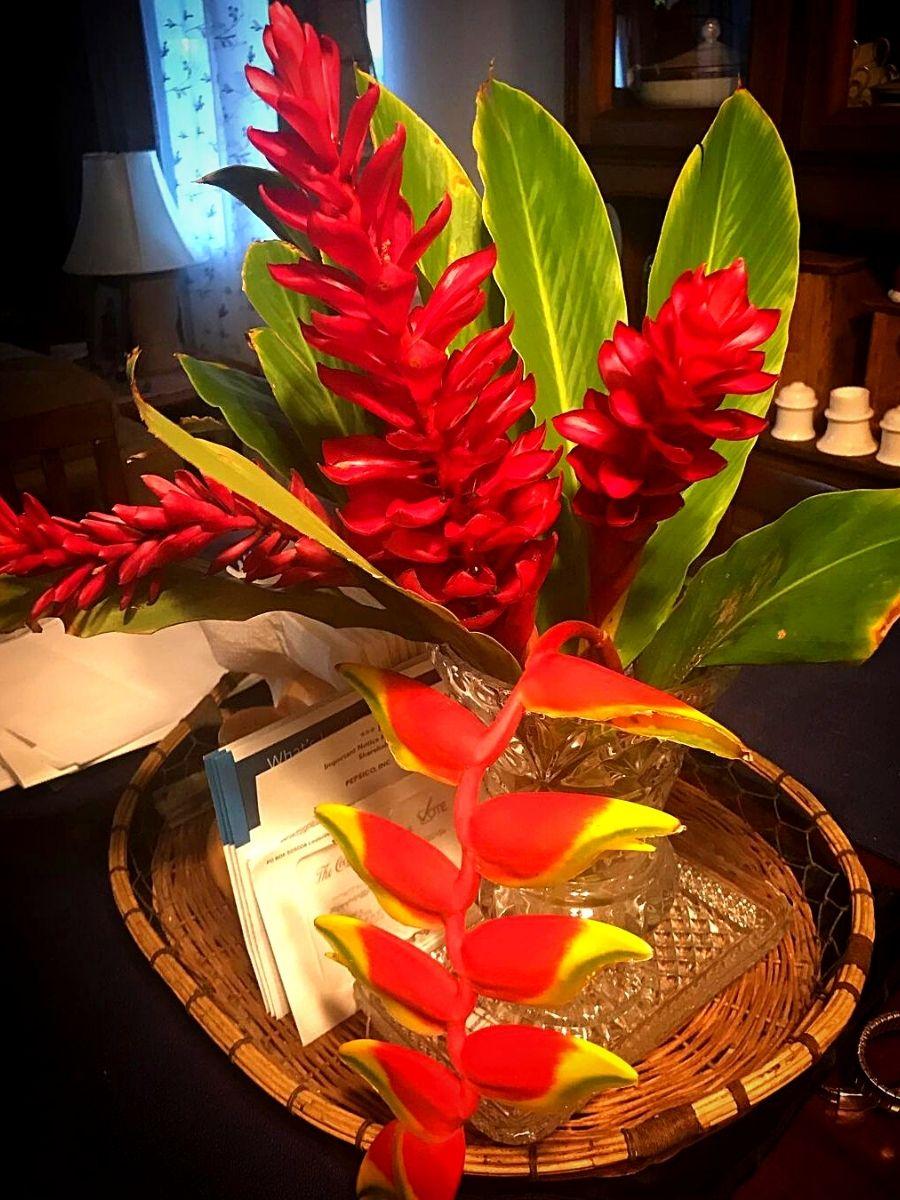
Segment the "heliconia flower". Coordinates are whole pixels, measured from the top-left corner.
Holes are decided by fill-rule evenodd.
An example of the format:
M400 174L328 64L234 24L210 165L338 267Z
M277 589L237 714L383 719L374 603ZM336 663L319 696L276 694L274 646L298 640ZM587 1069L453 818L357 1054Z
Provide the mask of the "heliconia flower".
M449 858L425 839L382 817L340 804L324 804L315 809L316 815L343 851L350 865L371 889L384 910L400 923L417 928L442 928L444 917L453 911L453 888L459 873Z
M563 1005L575 999L590 975L602 967L617 962L649 959L652 955L651 947L641 938L623 929L601 922L567 915L545 914L509 915L483 922L467 932L462 945L462 960L467 980L479 994L516 1003L542 1006Z
M374 1139L364 1156L357 1175L356 1184L357 1200L402 1200L397 1185L394 1161L395 1148L400 1127L398 1120L392 1120L384 1125Z
M333 948L331 956L351 971L355 978L377 992L388 1011L407 1028L427 1036L443 1033L451 1020L464 1018L467 1011L461 998L457 980L430 955L394 935L356 918L336 913L317 917L315 924Z
M166 585L166 567L192 558L221 539L224 546L207 568L211 574L238 567L248 583L269 579L282 587L335 585L350 581L346 564L317 542L291 528L211 478L180 469L171 481L152 475L143 476L143 482L158 500L158 504L116 504L111 514L93 512L78 521L53 516L36 500L27 494L19 516L0 498L0 574L35 575L58 571L65 572L36 601L29 617L58 616L68 619L118 591L120 608L155 600ZM292 493L323 520L329 520L321 505L294 472L290 485Z
M457 1131L474 1110L477 1099L454 1072L426 1055L406 1047L371 1039L358 1039L343 1044L339 1051L342 1059L362 1076L381 1096L404 1127L426 1141L445 1141Z
M342 663L337 669L363 696L380 726L394 758L404 769L426 775L440 782L458 784L463 770L475 759L477 746L487 730L479 719L462 705L426 684L394 671L362 664Z
M394 1156L395 1174L399 1188L400 1200L453 1200L464 1171L466 1144L464 1130L460 1128L444 1141L434 1142L425 1141L401 1127L398 1134Z
M554 1030L522 1025L496 1025L476 1030L465 1039L462 1052L462 1067L467 1078L484 1096L530 1110L551 1111L561 1109L573 1111L598 1092L635 1083L638 1075L628 1063L603 1047L581 1038L560 1034Z
M453 1200L464 1169L465 1155L465 1134L460 1128L444 1141L424 1141L402 1127L395 1119L384 1126L367 1151L357 1177L357 1200Z
M482 312L486 298L483 286L495 265L496 249L490 245L450 264L425 299L419 298L417 264L450 220L451 202L445 195L419 229L401 192L405 130L399 125L363 166L362 155L380 89L373 85L354 104L342 133L336 48L282 5L274 5L264 39L275 74L249 68L249 84L282 118L277 132L247 131L251 141L292 186L263 190L263 199L281 220L303 231L324 259L270 267L277 282L318 302L303 335L314 349L357 369L323 366L318 371L326 387L375 416L383 425L379 433L331 439L323 445L325 476L347 489L347 501L338 508L349 541L402 586L449 609L468 629L488 631L520 656L533 629L536 598L556 550L551 528L559 512L560 478L549 478L560 453L543 448L544 428L510 432L533 404L534 384L512 352L511 322L472 337L464 347L449 352L450 343Z
M659 522L673 515L684 504L682 493L691 484L719 473L726 460L712 448L716 439L740 440L758 435L766 420L739 409L720 409L727 394L748 395L768 390L777 377L762 370L765 356L758 347L774 333L781 315L777 309L758 309L749 301L746 265L740 258L729 267L706 274L704 265L680 275L655 319L645 318L641 332L620 323L599 350L598 365L607 392L587 391L583 408L554 417L555 428L576 445L567 458L581 484L574 501L575 511L593 526L592 564L592 617L599 625L631 581L642 547Z
M513 694L526 710L554 717L574 717L604 722L628 733L658 738L709 751L725 758L739 758L746 754L746 748L739 738L709 716L673 696L629 676L588 660L550 650L540 650L540 642L529 658Z
M601 854L612 851L653 849L643 839L673 835L683 827L677 817L659 809L625 800L589 794L554 792L504 793L480 803L473 816L469 835L479 872L491 880L507 886L548 886L571 879L593 864Z

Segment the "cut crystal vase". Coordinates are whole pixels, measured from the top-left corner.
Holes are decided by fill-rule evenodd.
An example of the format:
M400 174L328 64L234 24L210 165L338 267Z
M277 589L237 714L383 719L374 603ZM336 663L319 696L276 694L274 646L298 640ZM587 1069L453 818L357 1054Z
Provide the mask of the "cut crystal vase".
M560 913L595 919L626 928L649 941L655 954L648 962L619 964L597 972L573 1003L553 1009L527 1007L481 997L470 1021L470 1029L494 1023L529 1023L584 1037L608 1047L630 1062L636 1062L678 1028L696 1010L776 943L783 927L783 916L752 899L716 870L678 852L678 838L660 840L654 853L616 852L603 855L593 866L569 882L548 888L513 888L482 881L474 920L526 913ZM591 792L664 808L682 765L684 748L656 739L626 734L600 723L527 714L506 750L485 775L486 795L533 790ZM496 716L509 693L508 686L475 670L449 649L434 650L434 663L448 693L488 723ZM483 1100L472 1123L495 1142L532 1142L550 1134L569 1114L566 1110L537 1114ZM376 1034L440 1056L440 1043L411 1033L395 1022L374 994L358 988L358 999ZM736 673L721 669L701 673L671 692L700 710L708 710ZM415 940L440 959L444 948L426 933Z

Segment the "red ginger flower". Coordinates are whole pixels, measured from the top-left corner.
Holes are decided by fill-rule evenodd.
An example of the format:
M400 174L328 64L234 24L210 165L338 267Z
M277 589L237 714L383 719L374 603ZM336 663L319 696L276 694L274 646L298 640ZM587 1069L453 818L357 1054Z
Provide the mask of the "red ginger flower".
M450 609L467 628L489 631L518 655L533 630L535 599L552 561L556 539L549 532L559 511L560 480L547 478L560 454L543 449L543 427L512 438L508 431L533 405L534 380L524 378L521 363L501 372L512 356L510 324L476 335L464 348L448 354L448 345L485 307L482 286L496 260L493 246L450 264L424 303L419 303L416 264L447 223L452 205L446 196L418 230L400 192L405 131L401 125L361 167L362 150L380 90L374 85L353 105L342 137L338 128L339 84L336 47L279 4L273 4L264 40L276 74L248 68L250 86L278 112L286 127L274 134L248 130L249 139L295 187L262 191L266 203L284 222L303 231L331 265L308 261L269 268L278 282L327 305L331 313L316 312L302 330L310 345L355 367L355 371L319 366L320 377L330 389L376 416L385 425L383 434L335 438L324 443L324 474L347 489L348 500L338 511L351 542L401 585Z
M553 418L558 431L577 444L567 457L581 485L574 500L575 511L593 526L592 569L592 617L598 623L608 614L631 581L642 548L658 523L683 507L683 492L690 484L717 474L727 461L711 447L716 439L738 440L757 436L766 425L765 419L737 409L719 409L727 394L749 395L768 389L778 376L763 371L764 353L756 348L775 332L780 310L757 308L748 301L746 264L739 259L729 267L706 275L703 266L680 276L655 319L645 318L641 333L621 323L599 350L598 363L607 394L589 389L582 409Z
M142 480L159 500L159 505L115 505L112 514L92 513L78 521L53 516L34 498L26 495L22 514L18 515L0 498L0 574L23 576L62 571L62 576L42 593L31 609L30 619L57 615L68 617L92 607L118 588L123 611L134 603L141 588L141 598L153 603L164 586L165 567L191 558L228 534L234 539L210 562L210 575L238 563L247 581L273 580L281 587L334 585L348 582L345 564L310 538L302 535L214 480L184 470L176 472L174 482L148 474ZM291 479L291 492L325 520L327 516L296 474Z

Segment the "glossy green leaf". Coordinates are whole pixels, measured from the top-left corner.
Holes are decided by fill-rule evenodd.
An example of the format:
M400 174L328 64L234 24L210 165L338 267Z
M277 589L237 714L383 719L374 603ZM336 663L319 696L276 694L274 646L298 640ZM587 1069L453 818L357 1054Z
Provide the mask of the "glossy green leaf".
M269 264L294 264L304 257L297 248L283 241L268 240L250 242L242 266L242 285L249 302L266 324L276 332L304 369L315 376L316 356L301 335L300 321L309 322L310 306L309 299L275 282L269 271Z
M499 252L495 275L506 302L507 314L515 314L513 344L537 382L536 412L539 422L581 405L586 388L599 385L597 355L600 344L611 335L616 322L627 315L620 267L608 215L594 178L570 135L542 106L525 93L498 81L490 81L478 92L474 141L485 190L482 215ZM547 438L551 447L564 441L548 423Z
M406 147L404 152L402 193L412 210L418 227L445 195L450 194L452 211L447 227L421 259L422 271L431 284L435 284L449 263L482 248L481 200L465 170L444 142L426 122L397 96L379 83L380 96L371 125L372 138L377 147L392 133L400 122L406 129ZM357 70L357 88L361 95L374 80L370 75Z
M124 612L120 610L117 596L110 597L88 611L76 614L67 627L70 634L84 637L113 632L145 634L185 622L203 620L242 621L263 613L277 611L296 612L335 627L346 628L364 627L399 632L395 621L384 610L360 603L336 589L305 590L296 588L280 591L238 581L225 576L210 577L184 567L171 567L167 573L167 587L152 605L143 604ZM47 586L47 575L33 578L0 577L0 633L8 633L22 627L34 602Z
M550 571L539 592L537 622L538 630L542 632L561 621L583 619L588 609L589 583L589 546L587 525L573 513L569 497L562 495L561 508L555 527L559 539L558 548Z
M669 205L650 278L648 312L655 315L680 273L704 263L709 271L725 267L741 256L748 263L750 301L760 307L781 309L782 317L778 328L766 345L765 370L777 373L782 365L797 280L799 227L795 189L790 163L777 131L765 112L746 90L740 90L724 102L701 146L695 147L679 177ZM692 485L686 492L684 509L658 527L646 546L629 594L614 638L626 666L650 640L675 605L690 565L708 544L737 487L753 441L717 442L716 449L728 459L728 466L717 476ZM727 398L724 405L764 415L770 403L771 392L756 396Z
M221 188L245 206L279 238L293 243L299 247L311 258L319 256L305 235L285 224L270 211L261 198L259 191L260 186L277 187L287 187L291 184L276 171L249 165L236 164L221 168L201 178L200 182Z
M317 373L317 358L302 336L299 321L309 323L311 310L309 299L282 286L273 279L268 269L270 264L292 264L302 257L296 248L280 241L252 242L245 256L242 273L243 289L254 308L269 328L251 331L250 339L272 392L305 450L305 473L318 489L336 494L323 483L320 489L317 465L321 458L322 439L364 432L372 428L372 422L360 407L334 394L322 384Z
M135 353L128 362L128 373L136 406L148 430L162 442L198 469L256 504L291 527L311 537L349 563L358 573L360 582L402 625L411 639L449 644L471 663L505 680L514 680L519 668L508 651L488 635L469 632L442 607L419 598L388 579L370 562L350 546L325 522L280 484L243 456L230 448L195 438L146 403L134 382Z
M361 432L365 427L354 406L341 401L321 385L318 377L305 370L273 329L261 328L249 331L248 338L256 354L283 420L287 421L293 437L303 450L295 465L314 492L338 500L344 497L344 490L332 484L319 472L322 439L341 436L348 432Z
M637 662L640 677L660 686L672 686L696 668L705 665L785 662L860 661L872 654L900 613L900 489L833 492L806 499L774 522L738 540L724 554L706 563L691 581L673 613Z
M292 468L305 472L309 461L301 443L266 380L241 370L179 354L178 358L194 389L207 404L220 410L228 424L243 443L259 453L270 466L287 476Z

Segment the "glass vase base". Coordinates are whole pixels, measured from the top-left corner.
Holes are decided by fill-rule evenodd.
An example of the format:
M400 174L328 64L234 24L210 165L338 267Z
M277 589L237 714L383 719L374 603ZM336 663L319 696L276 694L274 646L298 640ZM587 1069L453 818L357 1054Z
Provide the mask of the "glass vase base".
M772 949L780 941L787 924L787 904L778 893L760 895L757 888L744 889L739 881L720 874L708 864L683 854L676 854L676 891L669 914L646 935L655 953L648 962L620 964L597 972L574 1002L557 1009L535 1008L481 998L469 1021L472 1029L499 1023L531 1024L579 1036L608 1047L630 1063L637 1063L679 1029L714 996ZM549 1113L532 1113L491 1101L483 1101L470 1123L492 1141L510 1144L538 1141L556 1129L571 1113L562 1109ZM389 1015L376 995L357 986L357 999L374 1035L443 1058L443 1043L408 1031ZM441 960L444 947L427 945L419 934L415 940Z

